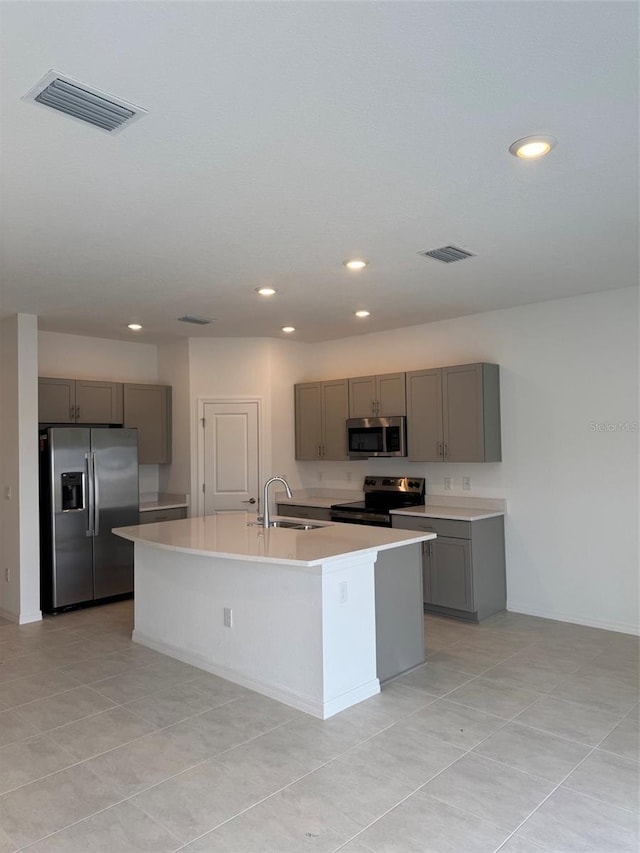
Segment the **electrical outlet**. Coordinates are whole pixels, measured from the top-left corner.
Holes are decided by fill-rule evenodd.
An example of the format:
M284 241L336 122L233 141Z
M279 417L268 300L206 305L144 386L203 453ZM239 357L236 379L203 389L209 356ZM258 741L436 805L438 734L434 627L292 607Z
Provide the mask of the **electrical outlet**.
M225 607L223 613L224 626L228 628L232 628L232 609Z
M11 486L5 486L4 495L5 493L5 499L9 501L12 497L12 491Z
M462 484L463 490L470 490L471 488L471 482L470 477L466 476L465 475L462 479Z
M347 582L340 582L339 587L339 600L341 604L347 603L348 599L348 586Z
M318 482L322 482L323 479L323 475L322 471L318 471L317 475L318 481Z
M352 473L351 471L347 471L345 477L345 478L347 482L351 482L352 480Z
M7 567L5 569L5 580L8 584L10 581L10 569L11 568Z
M452 490L452 478L450 477L445 477L444 480L444 489L447 490Z

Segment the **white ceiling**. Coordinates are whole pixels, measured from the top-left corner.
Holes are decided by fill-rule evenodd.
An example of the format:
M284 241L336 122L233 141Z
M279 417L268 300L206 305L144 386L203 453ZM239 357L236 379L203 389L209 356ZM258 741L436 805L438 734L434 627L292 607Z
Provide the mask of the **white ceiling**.
M282 336L281 325L294 324L296 340L319 341L634 284L638 278L638 6L627 2L126 2L2 2L2 270L0 314L36 313L41 329L153 342L179 336ZM149 115L114 137L20 98L51 68L148 109ZM511 141L534 132L553 134L560 142L546 159L522 163L507 152ZM421 257L418 252L452 243L478 255L450 266ZM184 312L217 318L214 325L201 329L175 321ZM349 273L341 262L352 255L371 259L365 272ZM267 282L280 292L267 302L253 290ZM135 335L125 328L134 319L145 326ZM356 321L353 311L368 308L372 317Z

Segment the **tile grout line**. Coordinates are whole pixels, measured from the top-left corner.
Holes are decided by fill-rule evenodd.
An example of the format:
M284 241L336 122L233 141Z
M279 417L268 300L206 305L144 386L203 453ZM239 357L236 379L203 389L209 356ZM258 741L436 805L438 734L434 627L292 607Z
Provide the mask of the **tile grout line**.
M570 776L589 758L594 754L602 742L608 737L611 732L609 732L594 746L593 746L587 754L554 788L513 831L509 837L493 852L498 853L504 846L526 823L550 798L553 794L557 792ZM613 804L595 797L577 792L570 788L566 789L583 796L586 796L596 802L603 803L610 806ZM629 812L631 813L637 816L636 812ZM616 808L622 808L619 806L613 806ZM627 717L631 712L629 710ZM527 841L526 836L523 836Z

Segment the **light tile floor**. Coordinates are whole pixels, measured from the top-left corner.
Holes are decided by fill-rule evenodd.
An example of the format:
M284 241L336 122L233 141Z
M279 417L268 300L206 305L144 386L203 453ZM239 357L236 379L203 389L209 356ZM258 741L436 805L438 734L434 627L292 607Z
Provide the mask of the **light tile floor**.
M637 852L639 844L639 638L515 614L502 614L476 626L432 616L425 618L427 664L387 686L381 694L324 722L131 642L132 603L124 602L62 615L21 627L0 621L0 853L27 849L35 853L153 853L223 851L230 853L297 853L307 851L355 853L445 853Z

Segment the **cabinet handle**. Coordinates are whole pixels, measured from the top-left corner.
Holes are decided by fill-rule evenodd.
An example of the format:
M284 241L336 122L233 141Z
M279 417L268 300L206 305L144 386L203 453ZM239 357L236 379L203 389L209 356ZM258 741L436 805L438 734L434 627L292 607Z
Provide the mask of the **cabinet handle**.
M443 454L445 458L448 456L448 447L447 443L444 443L444 450Z
M442 442L437 442L437 456L443 456L443 446Z
M75 407L71 406L73 407L70 407L70 415L69 417L70 421L74 421L75 419Z
M79 421L80 419L80 406L76 406L76 421Z

